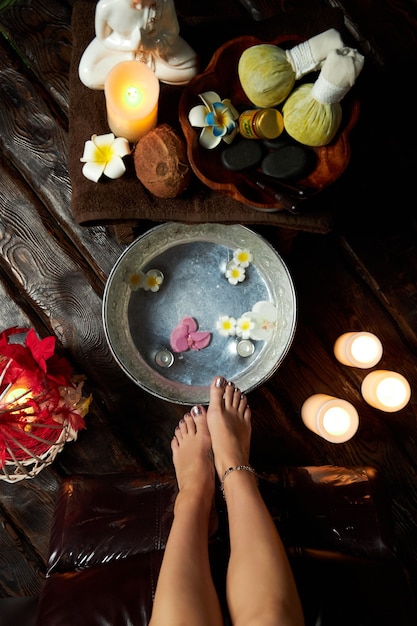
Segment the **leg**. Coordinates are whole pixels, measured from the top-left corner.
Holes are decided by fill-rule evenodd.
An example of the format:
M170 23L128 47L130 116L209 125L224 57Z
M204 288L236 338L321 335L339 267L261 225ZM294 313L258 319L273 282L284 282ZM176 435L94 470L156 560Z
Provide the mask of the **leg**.
M223 623L220 606L211 575L208 550L209 521L213 503L214 491L214 468L212 459L211 440L207 425L206 410L202 407L193 407L192 413L187 413L178 425L171 445L179 490L174 509L174 519L168 540L158 580L150 626L174 626L188 624L195 626L221 626Z
M233 626L302 626L304 622L301 605L289 562L274 523L258 489L255 476L247 470L235 471L228 474L224 482L224 493L227 505L231 551L227 577L227 598ZM251 414L246 397L231 383L226 383L225 378L219 377L212 382L210 394L210 403L207 414L208 425L211 436L216 470L220 479L229 467L248 465L251 433Z

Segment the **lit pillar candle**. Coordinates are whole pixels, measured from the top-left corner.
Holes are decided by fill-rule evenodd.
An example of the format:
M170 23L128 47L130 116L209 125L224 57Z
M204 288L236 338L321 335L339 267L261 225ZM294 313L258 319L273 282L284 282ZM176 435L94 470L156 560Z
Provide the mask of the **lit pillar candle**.
M361 389L363 397L368 404L380 410L387 412L391 412L398 411L405 407L411 396L411 391L410 386L406 378L400 374L396 372L385 370L375 370L367 375L362 382Z
M340 336L336 341L334 345L334 352L335 356L339 362L345 365L361 368L370 368L376 365L380 360L382 356L383 350L381 342L378 337L369 332L348 332Z
M357 430L359 425L359 418L356 410L353 405L346 401L326 394L315 394L307 399L304 403L301 409L301 416L305 426L315 433L328 441L335 443L342 443L347 441L353 437Z
M105 93L108 122L110 130L118 137L123 137L133 144L154 128L157 123L159 93L160 89L159 82L153 71L140 61L126 61L118 64L110 71L105 80Z

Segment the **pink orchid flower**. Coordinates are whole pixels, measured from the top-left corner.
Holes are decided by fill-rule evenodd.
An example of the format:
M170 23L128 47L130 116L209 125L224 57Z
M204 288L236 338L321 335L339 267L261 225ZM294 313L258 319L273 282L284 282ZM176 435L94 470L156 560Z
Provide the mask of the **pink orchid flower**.
M198 331L198 325L195 319L191 317L184 317L171 333L170 340L171 347L174 352L183 352L189 349L198 350L205 348L209 345L211 338L211 332Z

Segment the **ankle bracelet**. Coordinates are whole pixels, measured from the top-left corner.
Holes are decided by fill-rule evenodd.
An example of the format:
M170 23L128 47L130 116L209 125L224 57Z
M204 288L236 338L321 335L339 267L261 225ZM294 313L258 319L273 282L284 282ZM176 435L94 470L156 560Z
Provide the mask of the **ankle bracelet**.
M249 465L238 465L240 466L236 466L228 468L223 474L221 480L221 484L220 486L223 497L225 500L224 483L224 482L227 476L234 471L242 471L240 470L251 472L255 477L258 484L258 478L255 470Z

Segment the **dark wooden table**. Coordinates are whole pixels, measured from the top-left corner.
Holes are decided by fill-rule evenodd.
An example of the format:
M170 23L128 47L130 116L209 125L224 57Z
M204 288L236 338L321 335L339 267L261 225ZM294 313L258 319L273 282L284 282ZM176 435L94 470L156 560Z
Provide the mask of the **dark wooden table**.
M353 159L346 173L320 200L335 213L334 232L324 236L301 231L290 246L283 246L285 232L256 228L281 251L292 275L298 298L298 325L292 348L276 374L249 396L254 415L252 464L261 471L270 471L279 465L332 464L352 466L368 464L380 470L392 510L395 547L417 594L417 414L416 410L417 368L417 258L414 181L416 174L415 150L416 124L407 90L412 79L406 59L417 46L408 34L416 24L412 10L403 13L401 3L391 2L380 15L379 27L392 23L390 10L402 27L396 48L385 32L370 30L366 19L361 37L372 42L368 66L360 86L361 116L352 138ZM171 470L170 438L185 408L154 398L129 381L113 360L105 339L101 317L102 296L108 274L125 247L110 228L76 226L71 211L71 183L66 165L69 108L68 73L71 55L71 2L63 0L20 0L0 13L0 147L0 329L16 325L33 326L41 336L55 334L60 348L78 371L85 374L94 397L85 431L59 455L54 463L35 478L12 485L0 480L0 596L36 595L42 586L52 513L61 477L71 473L100 473L135 470ZM396 414L381 413L365 404L359 390L365 371L340 365L332 355L333 342L342 333L353 328L374 331L385 345L381 368L397 370L409 379L413 395L407 407ZM358 434L346 444L333 445L310 433L301 423L300 408L306 397L318 391L345 398L356 406L361 419ZM286 11L301 10L295 1L279 4Z

